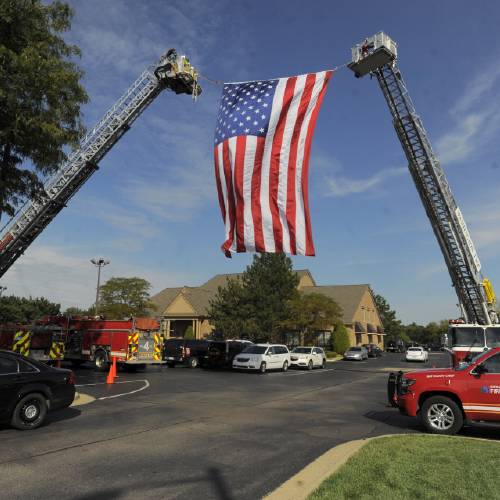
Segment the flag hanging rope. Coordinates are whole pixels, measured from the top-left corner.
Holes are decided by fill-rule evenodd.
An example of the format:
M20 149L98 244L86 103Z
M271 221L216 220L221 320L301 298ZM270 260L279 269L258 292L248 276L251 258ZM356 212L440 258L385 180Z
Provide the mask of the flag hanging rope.
M251 81L239 82L225 82L221 80L219 80L213 79L204 75L200 73L198 73L198 77L211 83L215 85L222 86L226 83L239 84L243 84L253 82L253 80ZM327 71L336 72L341 69L345 68L350 63L348 62L345 63L337 66L330 70L324 70Z

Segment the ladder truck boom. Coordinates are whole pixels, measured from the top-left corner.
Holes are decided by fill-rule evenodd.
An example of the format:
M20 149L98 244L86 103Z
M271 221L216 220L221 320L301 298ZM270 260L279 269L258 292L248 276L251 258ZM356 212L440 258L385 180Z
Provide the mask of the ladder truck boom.
M461 212L454 198L443 169L433 151L430 141L420 118L417 114L397 64L397 45L385 33L380 32L352 48L352 61L348 66L358 78L367 74L375 75L391 112L394 127L406 156L410 172L435 234L444 257L466 323L481 325L490 325L498 322L495 310L495 298L490 282L482 278L481 265Z
M119 140L137 118L163 90L168 88L176 93L192 94L194 98L202 92L197 82L197 74L185 56L178 56L175 49L170 49L157 63L145 70L82 140L78 148L70 154L69 158L47 182L44 186L43 193L26 203L0 233L0 278L5 273L34 240L57 215L67 203L98 168L98 163Z

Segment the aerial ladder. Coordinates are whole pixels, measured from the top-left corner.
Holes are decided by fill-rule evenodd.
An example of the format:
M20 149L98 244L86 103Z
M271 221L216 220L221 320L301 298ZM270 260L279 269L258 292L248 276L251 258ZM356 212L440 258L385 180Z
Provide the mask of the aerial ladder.
M397 44L382 31L352 47L352 60L348 65L357 78L368 75L376 77L391 112L394 127L407 159L408 167L442 252L458 298L463 320L462 331L456 332L458 325L453 326L454 339L463 338L461 332L468 327L473 333L469 337L478 350L488 347L488 332L500 340L500 328L492 328L498 321L495 305L496 301L494 292L490 281L482 275L480 261L461 212L454 198L442 167L433 150L421 119L417 114L397 63ZM481 331L484 336L484 344L479 346L477 339ZM464 342L456 340L455 344Z
M24 205L0 232L0 278L6 272L53 219L97 169L100 161L120 139L140 115L165 88L179 94L190 94L195 99L202 92L198 80L198 75L186 56L177 54L176 49L170 49L158 62L145 70L82 140L78 148L71 153L68 159L45 184L43 192L34 198L27 201Z

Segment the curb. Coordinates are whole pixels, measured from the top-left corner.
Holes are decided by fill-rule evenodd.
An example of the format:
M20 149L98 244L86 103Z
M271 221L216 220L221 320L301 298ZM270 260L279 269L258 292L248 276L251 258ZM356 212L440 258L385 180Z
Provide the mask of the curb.
M70 407L78 406L88 404L96 400L95 399L95 398L89 395L77 392L76 391L74 400Z
M390 434L371 437L357 440L349 441L332 448L316 459L272 492L262 498L265 500L305 500L312 493L329 477L334 473L365 445L371 441L382 438L421 435L433 436L429 434L402 433L398 434ZM477 440L490 442L496 442L489 439L463 436L439 436L454 439Z

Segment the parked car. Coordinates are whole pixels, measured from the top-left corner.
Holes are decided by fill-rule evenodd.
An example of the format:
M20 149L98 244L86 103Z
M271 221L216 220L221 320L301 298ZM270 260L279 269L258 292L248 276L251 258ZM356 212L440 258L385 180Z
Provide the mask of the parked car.
M75 394L74 375L71 370L51 367L42 362L33 360L9 351L0 350L0 421L22 430L34 429L40 426L44 421L48 412L70 406L74 400Z
M298 346L293 349L290 354L290 367L295 367L306 368L311 371L315 367L325 368L327 362L326 355L323 349L318 347L312 347Z
M213 341L209 341L207 357L207 367L212 368L231 368L234 358L250 345L254 345L251 341L245 340L229 340L221 341L215 340Z
M363 348L364 346L366 348L368 353L368 357L381 357L383 352L381 348L375 344L363 344Z
M345 351L344 356L344 360L357 360L361 361L365 359L368 359L368 352L366 348L362 346L354 346L356 347L352 347Z
M427 362L428 360L428 352L422 347L409 347L407 351L406 352L406 361L414 361Z
M404 341L400 340L393 340L387 341L386 346L386 352L402 353L405 352L405 345Z
M200 340L176 338L164 340L164 359L169 367L173 367L178 364L183 364L193 368L205 365L207 361L208 353L209 341L205 340Z
M232 366L234 369L257 370L263 373L269 370L279 369L285 372L290 365L290 353L287 347L283 345L273 344L255 344L245 348L239 355L234 358Z

